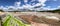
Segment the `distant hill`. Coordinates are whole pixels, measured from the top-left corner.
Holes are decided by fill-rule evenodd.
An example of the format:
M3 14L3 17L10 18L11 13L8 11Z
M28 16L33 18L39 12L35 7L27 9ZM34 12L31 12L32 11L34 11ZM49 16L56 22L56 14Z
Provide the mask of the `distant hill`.
M56 13L60 13L60 9L55 9L57 10L54 10L42 11L39 12L49 12Z
M0 10L1 12L5 12L2 10Z

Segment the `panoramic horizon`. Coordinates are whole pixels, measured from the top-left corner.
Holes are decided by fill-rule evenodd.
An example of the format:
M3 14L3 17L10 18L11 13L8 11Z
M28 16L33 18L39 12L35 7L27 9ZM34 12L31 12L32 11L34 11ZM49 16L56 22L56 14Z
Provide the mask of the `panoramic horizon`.
M0 26L60 26L60 0L0 0Z

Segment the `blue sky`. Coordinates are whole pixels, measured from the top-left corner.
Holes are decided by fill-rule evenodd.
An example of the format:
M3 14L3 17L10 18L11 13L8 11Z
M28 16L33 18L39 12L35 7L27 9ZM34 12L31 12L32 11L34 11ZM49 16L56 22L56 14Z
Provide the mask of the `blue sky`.
M42 0L41 1L37 0L36 0L32 2L31 1L33 0L0 0L0 6L14 6L15 2L20 2L21 3L20 6L22 6L26 4L28 4L32 5L33 3L36 4L42 1ZM47 0L44 2L42 3L46 5L42 7L44 7L55 8L60 7L60 0ZM24 2L27 1L26 3ZM43 0L43 1L44 1L45 0Z
M14 5L14 3L20 1L22 6L23 5L25 4L24 1L25 0L0 0L0 6L3 5L3 6L7 6ZM36 2L30 2L33 3L38 3L38 1L34 1ZM28 2L28 5L31 0L28 0L27 4Z
M51 6L53 8L60 6L60 0L55 0L57 1L51 0L49 0L45 2L46 6Z

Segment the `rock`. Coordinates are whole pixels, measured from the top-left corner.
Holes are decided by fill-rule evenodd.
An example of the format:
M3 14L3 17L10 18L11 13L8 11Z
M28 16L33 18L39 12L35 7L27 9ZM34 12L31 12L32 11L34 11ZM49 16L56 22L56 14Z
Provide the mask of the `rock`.
M33 16L31 15L20 15L19 17L24 20L23 23L25 20L25 24L27 22L29 25L31 23Z

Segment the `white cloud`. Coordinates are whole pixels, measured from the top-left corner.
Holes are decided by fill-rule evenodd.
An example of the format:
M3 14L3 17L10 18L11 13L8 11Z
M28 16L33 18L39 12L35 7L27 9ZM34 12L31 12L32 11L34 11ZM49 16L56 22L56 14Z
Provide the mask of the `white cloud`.
M56 7L59 8L60 8L60 6Z
M21 2L15 2L15 6L20 6Z
M45 5L44 3L48 0L38 0L42 6L46 6Z
M42 4L38 3L33 6L40 6Z
M8 6L8 8L16 8L13 6Z
M54 10L59 8L51 8L51 6L46 6L48 7L42 7L44 11L45 10Z
M35 1L37 0L33 0L31 2Z
M37 1L41 2L42 5L44 3L48 0L39 0Z
M47 6L44 4L42 4L42 6Z
M5 6L0 6L0 8L3 8Z
M34 6L29 5L31 4L28 4L21 6L26 9L30 9L34 7Z
M51 8L51 6L46 6L49 8Z
M56 1L58 0L54 0L52 1Z
M1 6L0 5L0 9L3 9L5 7Z
M29 0L24 0L25 3L29 2L27 1Z
M26 5L20 6L21 2L15 2L15 4L14 4L15 6L8 6L8 8L14 8L14 9L18 9L19 7L20 9L29 9L32 10L35 9L34 7L36 7L36 6L41 6L42 7L36 8L37 10L53 10L57 8L52 8L50 6L47 6L47 7L43 7L46 6L44 3L45 3L47 0L38 0L40 2L36 4L33 3L33 6L29 4L26 3ZM24 0L24 2L27 2L28 0ZM32 0L32 2L36 0ZM4 8L3 6L0 7ZM60 8L60 6L58 8ZM41 5L42 5L42 6ZM18 6L18 7L17 7ZM6 9L6 8L5 9Z
M40 5L45 6L45 4L44 3L48 0L38 0L39 3L35 4L36 5ZM31 2L35 1L37 0L33 0ZM34 5L34 4L33 3L33 5Z
M36 3L38 4L33 4L33 6L29 4L26 3L26 5L20 6L21 2L15 2L15 5L14 3L15 6L8 6L8 8L12 8L16 9L18 8L23 9L34 9L35 6L41 6L41 3ZM42 6L46 6L44 5L46 4L42 3ZM26 2L27 2L27 0L23 0ZM34 1L36 0L31 0ZM41 8L36 8L39 9ZM44 1L41 1L42 2ZM18 6L19 7L17 7L17 6ZM17 8L15 8L15 7L16 7ZM39 2L40 2L40 1L39 1Z

